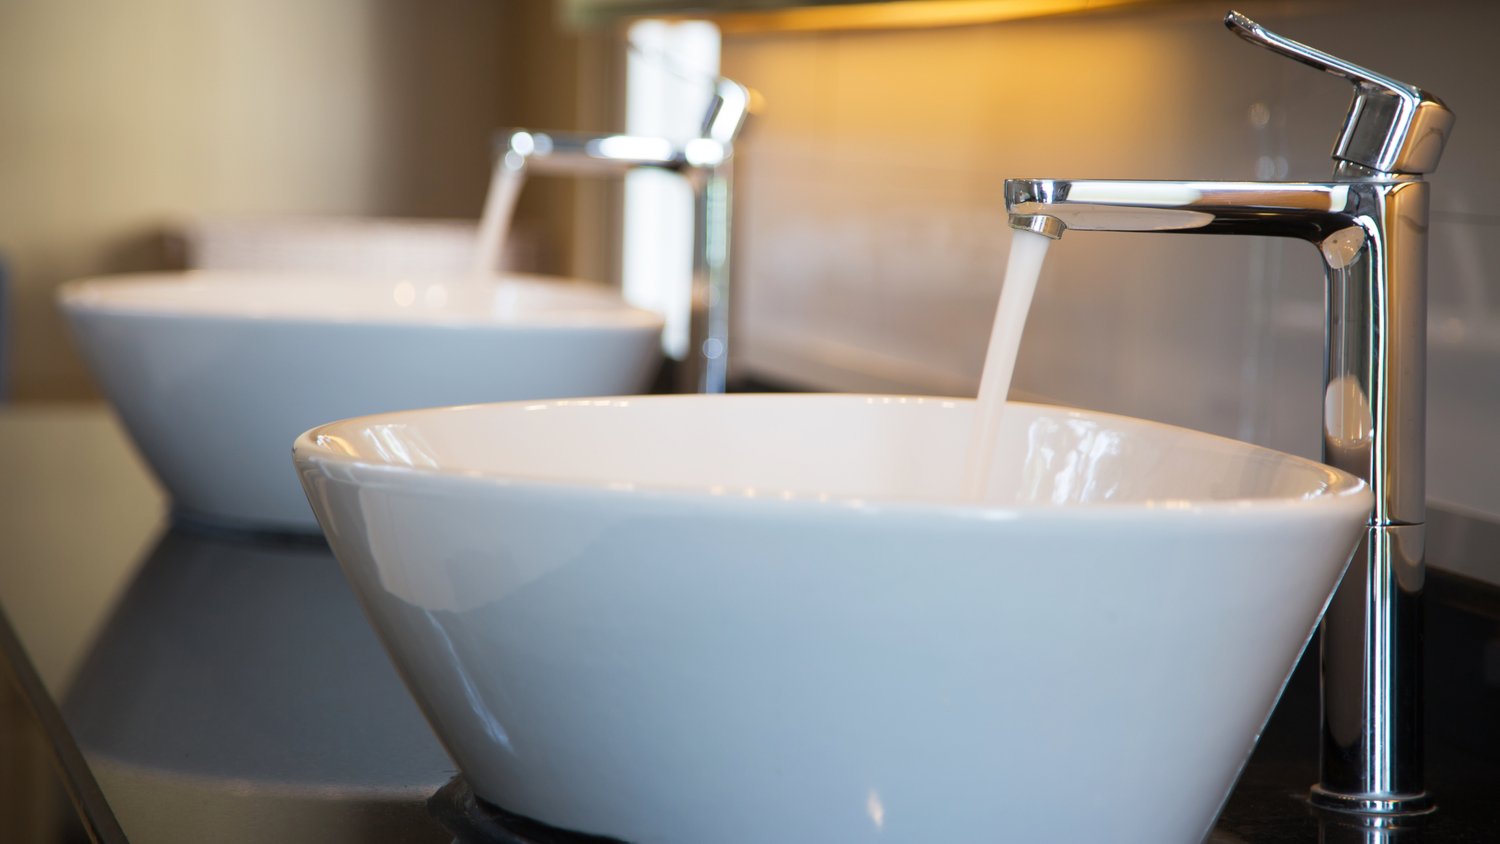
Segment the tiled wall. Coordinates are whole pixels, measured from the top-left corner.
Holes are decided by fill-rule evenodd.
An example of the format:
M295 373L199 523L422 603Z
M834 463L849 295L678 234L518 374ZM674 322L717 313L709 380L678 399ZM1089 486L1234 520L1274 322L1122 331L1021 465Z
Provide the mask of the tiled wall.
M1137 10L946 29L733 36L724 47L724 72L759 88L768 103L741 149L736 225L736 367L739 372L815 388L973 394L1008 246L1000 187L1006 177L1324 179L1332 168L1328 154L1349 100L1349 85L1245 44L1222 28L1222 3L1193 2ZM1311 247L1296 241L1087 233L1067 236L1052 249L1027 330L1015 380L1018 394L1173 422L1316 456L1319 443L1322 267ZM1458 115L1456 130L1432 183L1429 492L1433 499L1500 516L1500 122L1493 87L1500 74L1500 3L1341 2L1244 3L1242 10L1274 29L1442 96Z

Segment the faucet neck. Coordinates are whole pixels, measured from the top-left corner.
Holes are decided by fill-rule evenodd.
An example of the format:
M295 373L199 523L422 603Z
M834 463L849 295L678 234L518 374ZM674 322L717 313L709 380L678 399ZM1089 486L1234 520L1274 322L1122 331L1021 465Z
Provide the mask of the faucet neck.
M1423 180L1423 174L1390 172L1378 170L1350 161L1336 160L1332 180L1337 183L1367 183L1390 184Z

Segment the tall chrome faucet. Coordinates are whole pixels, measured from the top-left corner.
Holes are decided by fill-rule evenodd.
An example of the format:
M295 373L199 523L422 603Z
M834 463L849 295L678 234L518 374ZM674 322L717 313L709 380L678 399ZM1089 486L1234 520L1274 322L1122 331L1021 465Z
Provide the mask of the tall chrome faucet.
M1421 677L1421 597L1424 581L1426 280L1428 188L1421 175L1435 170L1454 118L1437 97L1268 31L1242 14L1229 12L1225 25L1246 41L1353 82L1355 93L1334 153L1334 179L1320 183L1007 180L1006 199L1011 225L1057 238L1067 229L1281 236L1302 239L1318 247L1327 273L1323 460L1367 479L1376 499L1365 536L1321 626L1322 710L1321 780L1312 790L1312 801L1326 808L1382 816L1423 813L1434 807L1423 780Z
M685 141L656 137L613 134L597 135L512 129L500 131L495 140L498 165L516 173L539 173L610 176L642 168L658 169L683 174L695 191L695 228L688 350L675 379L681 391L715 393L725 391L728 361L731 164L735 142L749 113L750 97L748 89L730 79L716 78L699 136Z

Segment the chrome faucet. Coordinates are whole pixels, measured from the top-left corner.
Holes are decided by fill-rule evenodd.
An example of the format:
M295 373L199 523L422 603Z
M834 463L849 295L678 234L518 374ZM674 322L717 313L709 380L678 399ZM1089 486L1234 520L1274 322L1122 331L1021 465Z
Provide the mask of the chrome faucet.
M680 173L689 180L695 195L695 229L688 350L675 379L677 388L686 392L721 393L727 387L730 219L733 147L749 113L750 95L747 88L728 79L717 78L699 136L682 142L660 137L613 134L597 135L512 129L498 132L495 143L498 165L514 173L539 173L585 175L621 175L633 169L648 168Z
M1011 226L1058 238L1068 229L1280 236L1314 243L1323 258L1327 278L1323 452L1325 463L1355 473L1369 482L1375 501L1365 536L1324 617L1321 629L1321 777L1310 798L1319 807L1380 817L1424 813L1434 808L1423 779L1421 681L1421 597L1424 581L1426 281L1428 186L1420 176L1436 168L1454 117L1437 97L1268 31L1242 14L1229 12L1225 25L1246 41L1353 82L1355 94L1334 152L1334 179L1319 183L1009 180L1005 187Z

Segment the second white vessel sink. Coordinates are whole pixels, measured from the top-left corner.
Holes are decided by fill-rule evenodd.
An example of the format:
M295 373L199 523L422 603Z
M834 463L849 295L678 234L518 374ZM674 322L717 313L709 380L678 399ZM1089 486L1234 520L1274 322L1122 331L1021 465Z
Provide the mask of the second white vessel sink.
M1363 481L1317 463L1200 433L1102 414L1012 403L1001 432L999 481L988 503L958 497L973 402L935 399L805 395L638 398L516 403L382 415L321 426L297 440L296 465L331 544L414 696L478 795L505 809L556 827L635 842L914 841L1199 842L1207 833L1360 537L1372 501Z
M184 514L257 529L313 531L317 525L285 456L293 439L309 426L349 416L380 411L503 400L637 392L647 388L660 362L660 316L628 307L614 292L581 282L521 276L448 280L382 280L369 278L196 272L95 278L65 285L59 297L83 356L135 441Z

